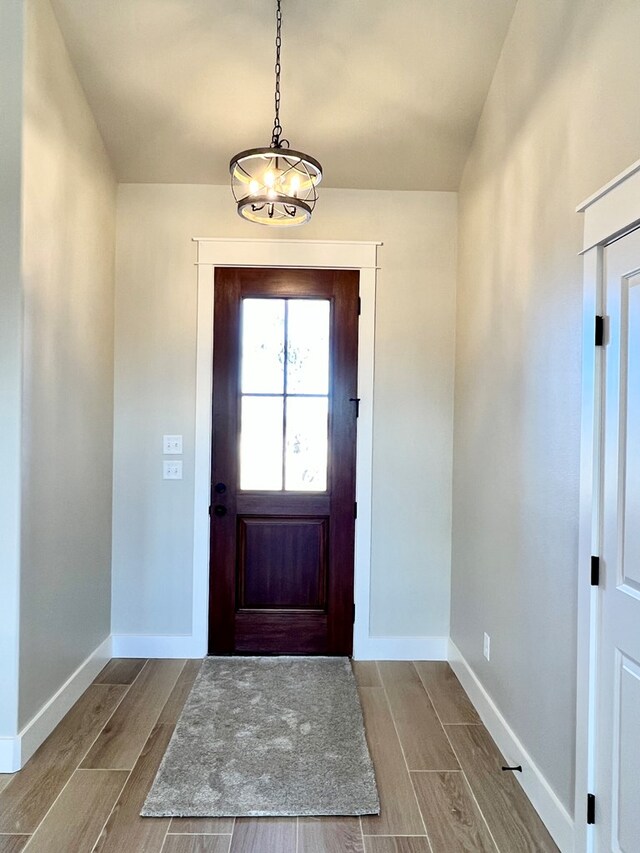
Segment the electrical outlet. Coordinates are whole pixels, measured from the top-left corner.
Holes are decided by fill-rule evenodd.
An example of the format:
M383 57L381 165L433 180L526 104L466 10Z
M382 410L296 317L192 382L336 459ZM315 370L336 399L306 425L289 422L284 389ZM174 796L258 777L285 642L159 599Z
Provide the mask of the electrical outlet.
M182 461L163 461L163 479L168 480L182 479Z
M483 650L484 657L490 662L490 654L491 638L485 631L484 635Z
M163 435L163 453L175 455L183 453L183 439L182 435Z

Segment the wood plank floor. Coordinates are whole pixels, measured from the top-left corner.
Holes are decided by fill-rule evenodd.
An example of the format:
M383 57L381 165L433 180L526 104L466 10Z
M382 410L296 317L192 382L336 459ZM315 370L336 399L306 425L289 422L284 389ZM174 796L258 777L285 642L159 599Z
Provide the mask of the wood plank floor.
M353 662L381 799L381 816L333 818L204 818L200 819L140 818L140 810L198 670L198 661L115 660L111 661L22 771L10 777L0 775L0 853L228 853L557 853L557 847L512 775L501 772L502 757L447 663Z

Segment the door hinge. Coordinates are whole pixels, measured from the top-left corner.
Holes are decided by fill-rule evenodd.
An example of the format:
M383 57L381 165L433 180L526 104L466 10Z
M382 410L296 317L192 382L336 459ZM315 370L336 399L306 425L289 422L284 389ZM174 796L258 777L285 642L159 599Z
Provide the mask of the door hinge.
M587 796L587 824L591 825L595 824L595 801L596 799L594 794L589 793Z
M354 519L357 519L357 502L354 502Z
M359 317L361 315L362 303L361 297L358 297L357 312Z
M604 316L600 315L596 315L595 320L595 346L604 346Z
M355 619L356 607L355 603L353 603L352 614L352 623L355 623Z
M592 586L599 586L600 578L600 558L597 556L591 556L591 582L590 580Z
M208 510L209 517L211 517L212 511L212 507L210 504Z
M361 398L357 397L355 398L349 398L349 402L353 402L356 404L355 408L356 414L356 418L360 417L359 416L359 413Z

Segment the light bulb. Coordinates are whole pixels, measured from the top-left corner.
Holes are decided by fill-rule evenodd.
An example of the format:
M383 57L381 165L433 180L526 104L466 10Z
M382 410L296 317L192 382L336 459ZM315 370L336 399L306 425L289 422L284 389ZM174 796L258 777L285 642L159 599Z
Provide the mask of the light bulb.
M275 191L272 189L270 189L267 194L269 199L276 199L277 195Z
M251 180L249 188L250 192L250 194L254 195L258 193L259 189L260 186L258 181L254 179L255 180Z
M290 188L290 194L295 198L300 186L300 181L298 175L293 175L291 179Z
M275 177L272 171L267 171L265 174L264 178L264 182L267 187L272 187L275 181Z

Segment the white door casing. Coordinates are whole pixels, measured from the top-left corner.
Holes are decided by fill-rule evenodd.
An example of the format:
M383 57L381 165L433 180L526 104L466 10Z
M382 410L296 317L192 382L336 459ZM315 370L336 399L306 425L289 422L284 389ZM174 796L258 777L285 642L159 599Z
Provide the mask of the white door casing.
M357 439L356 494L358 505L355 550L355 591L354 658L374 658L376 653L375 640L369 636L373 425L373 397L375 306L378 242L369 242L237 239L231 238L193 238L198 245L198 302L196 370L196 413L194 501L193 612L192 638L188 653L196 657L206 655L208 628L209 519L210 479L214 272L216 267L233 266L357 269L360 273L361 309L358 350L358 395L361 399Z
M640 747L640 725L634 722L630 709L640 718L640 668L636 667L640 637L639 598L633 585L640 576L640 566L632 554L639 546L632 531L626 538L621 522L635 511L635 493L626 501L631 479L638 483L637 454L627 471L626 435L640 430L640 413L635 414L640 400L640 388L637 383L627 395L627 380L634 376L627 371L625 323L627 306L635 319L631 338L640 336L640 280L633 277L640 264L640 235L632 233L640 224L640 160L576 208L585 215L583 252L584 259L581 458L578 587L577 712L575 814L575 852L585 853L640 851L636 837L629 848L629 833L638 833L638 768L630 772L630 758ZM594 345L594 322L597 314L605 317L604 347ZM601 583L590 585L592 555L601 558ZM596 796L595 825L587 825L587 794ZM628 800L635 798L634 808L629 812ZM640 520L636 514L636 526L640 532ZM638 419L633 427L628 418ZM617 793L613 783L617 774Z

